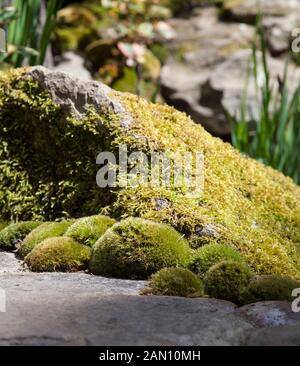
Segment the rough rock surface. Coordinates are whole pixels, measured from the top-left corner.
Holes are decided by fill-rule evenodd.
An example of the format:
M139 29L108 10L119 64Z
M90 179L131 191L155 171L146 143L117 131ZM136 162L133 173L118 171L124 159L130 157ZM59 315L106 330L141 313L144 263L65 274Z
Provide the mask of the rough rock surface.
M36 66L26 73L26 78L31 78L39 83L42 88L48 91L54 102L60 106L68 113L72 113L80 118L87 112L87 108L92 105L99 112L103 111L106 108L111 108L114 112L120 116L122 125L127 126L130 122L131 118L121 105L114 99L110 98L109 94L111 89L103 84L95 81L87 81L80 78L72 77L65 73L59 71L53 72L42 66Z
M296 313L292 311L291 303L287 302L277 301L270 301L268 302L261 302L244 306L237 310L237 313L246 319L250 321L253 325L264 328L269 327L273 327L287 325L300 325L300 313Z
M244 345L249 346L300 346L300 324L296 325L290 326L284 326L272 328L260 329L253 332L249 333L249 335L246 339Z

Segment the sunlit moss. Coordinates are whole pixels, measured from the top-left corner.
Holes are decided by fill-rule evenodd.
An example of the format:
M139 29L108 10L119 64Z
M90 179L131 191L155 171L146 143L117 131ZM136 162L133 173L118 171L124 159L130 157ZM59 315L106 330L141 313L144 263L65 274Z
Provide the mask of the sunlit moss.
M73 272L85 269L90 258L91 249L89 247L82 245L71 238L65 237L52 237L43 241L32 250L25 258L25 262L32 271L37 272Z
M116 218L135 216L171 225L190 241L191 246L196 247L215 242L230 246L240 252L256 273L280 275L300 279L300 189L292 181L276 171L242 155L228 144L223 143L220 139L214 138L199 125L194 124L186 115L168 106L148 103L143 99L127 94L112 92L111 97L119 101L132 116L132 123L125 128L121 127L119 116L109 109L97 114L91 107L81 120L63 114L59 106L54 104L47 92L40 89L37 84L29 80L20 80L19 76L24 70L17 70L0 80L0 127L4 137L0 143L0 166L2 173L0 180L0 214L3 220L20 217L24 220L35 218L53 219L68 216L81 217L102 212ZM187 198L183 189L149 187L100 189L95 184L96 168L95 157L100 150L116 152L119 144L127 144L128 151L141 150L148 154L154 151L203 152L205 157L205 179L204 194L197 198ZM199 234L208 224L217 232L215 237ZM157 208L156 199L162 199L168 203L164 208Z
M46 239L53 237L58 237L63 235L66 231L74 222L72 219L67 221L55 222L47 222L40 225L30 232L25 238L19 248L18 253L23 259L27 255L40 243Z

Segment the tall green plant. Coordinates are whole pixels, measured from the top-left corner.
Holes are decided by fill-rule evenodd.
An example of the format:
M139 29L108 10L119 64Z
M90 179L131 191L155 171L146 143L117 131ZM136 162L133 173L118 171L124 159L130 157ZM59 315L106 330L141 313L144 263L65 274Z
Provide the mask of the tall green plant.
M14 0L12 7L7 8L3 7L3 1L0 1L0 20L7 30L7 40L10 47L9 53L6 57L2 57L2 60L11 64L15 67L19 67L26 64L31 65L44 64L47 49L50 42L51 34L55 24L56 14L61 2L60 0L48 0L46 7L46 15L44 23L41 25L40 18L41 8L42 4L41 0Z
M240 109L240 115L238 119L229 116L232 123L232 143L236 148L254 158L281 171L286 175L292 177L296 183L300 183L300 156L299 152L300 140L300 84L294 92L290 94L287 76L288 70L287 62L285 69L284 76L278 83L276 88L271 85L270 76L270 70L267 58L267 49L263 32L261 15L259 15L257 22L257 34L260 45L262 57L261 61L263 72L263 85L259 87L258 78L258 69L259 65L257 43L254 42L249 68L247 75L247 85L248 85L250 77L254 77L257 93L257 99L260 105L259 112L259 118L255 121L254 125L249 123L247 112L247 87L243 96Z

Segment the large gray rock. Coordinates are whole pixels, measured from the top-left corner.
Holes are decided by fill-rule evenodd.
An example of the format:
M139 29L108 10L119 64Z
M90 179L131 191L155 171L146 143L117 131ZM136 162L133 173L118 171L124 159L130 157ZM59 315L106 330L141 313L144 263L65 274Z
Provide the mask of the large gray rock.
M230 125L226 116L226 112L233 116L239 117L240 113L242 96L244 95L247 86L247 93L246 108L249 119L258 119L260 106L259 94L253 77L248 80L248 85L246 83L252 52L249 48L242 50L238 50L222 60L204 65L205 58L199 57L201 64L197 66L191 57L183 63L172 59L164 66L162 73L162 93L167 102L182 110L186 111L195 121L204 125L204 127L214 134L219 135L225 135L230 133ZM270 70L270 82L273 87L273 90L278 92L278 78L283 78L285 66L285 62L281 60L270 57L267 58ZM300 77L300 69L290 63L288 71L288 85L291 92L298 86L298 81ZM261 60L261 53L257 51L258 63L258 83L260 88L263 84L264 75Z
M28 78L29 77L38 82L38 83L43 89L48 91L53 101L59 105L67 113L71 112L79 118L83 117L91 105L99 112L100 112L109 107L120 117L122 126L127 126L131 121L131 117L125 110L121 104L114 99L110 97L111 89L104 84L94 81L87 81L80 78L73 77L68 74L61 72L54 72L42 66L37 66L30 69L23 77Z
M163 297L138 296L140 289L145 286L144 282L118 280L96 277L80 273L74 274L42 274L26 273L21 275L17 274L0 274L0 287L6 290L7 304L5 313L0 314L0 345L125 345L159 345L163 346L180 345L238 345L244 342L244 337L253 327L245 320L234 314L235 306L231 303L210 299L190 299Z
M221 136L230 134L231 128L227 116L227 112L238 117L240 112L241 100L244 93L252 47L255 37L255 24L257 13L257 4L256 0L225 2L225 16L220 19L217 7L200 8L185 18L176 18L168 21L177 33L177 37L168 44L170 56L161 73L162 94L166 102L187 113L197 122L203 124L206 129L213 134ZM277 77L283 77L285 61L281 55L290 53L292 31L300 25L300 0L262 0L263 26L269 53L268 60L271 76L271 83L277 88ZM246 105L249 117L257 118L260 105L253 80L249 86ZM294 64L290 61L289 82L289 89L293 90L300 74ZM262 81L262 66L258 72Z
M254 27L244 24L230 24L218 21L218 14L215 7L199 10L188 18L171 20L170 24L177 31L178 37L168 45L170 52L169 60L162 69L161 75L162 95L168 103L189 114L195 121L204 125L206 129L216 135L230 134L230 127L226 119L226 114L221 102L223 90L215 90L211 87L210 80L214 73L216 68L238 50L250 47L254 34Z
M228 111L230 115L239 117L240 113L241 99L245 92L246 88L246 78L252 53L252 50L242 50L234 54L221 64L216 67L210 79L210 84L213 90L222 94L221 104L224 109ZM246 106L247 112L249 119L259 120L259 110L261 105L254 78L253 77L248 80ZM270 73L270 84L273 88L274 93L278 93L278 78L283 79L285 67L285 62L271 57L267 57ZM288 80L287 84L291 93L297 88L300 75L300 69L290 63L288 70L287 78ZM260 52L257 52L258 64L258 79L257 81L259 89L264 85L264 75L262 63L262 56Z

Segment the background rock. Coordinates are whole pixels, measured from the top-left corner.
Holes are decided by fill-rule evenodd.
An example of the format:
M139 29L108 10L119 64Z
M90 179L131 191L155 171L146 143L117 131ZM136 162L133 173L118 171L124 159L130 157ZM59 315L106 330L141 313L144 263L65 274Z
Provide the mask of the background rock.
M222 17L216 7L199 8L184 18L173 18L168 23L177 31L177 38L167 45L170 53L169 59L162 69L161 77L162 95L168 104L172 105L190 115L194 121L202 124L212 134L226 138L230 133L231 129L227 116L227 112L238 118L241 104L241 98L245 91L248 70L255 33L255 25L257 14L257 0L225 2ZM289 56L290 52L292 31L300 25L300 0L262 0L263 26L269 53L268 60L271 72L271 82L275 90L278 86L277 77L283 78L285 62L282 56ZM247 94L247 109L250 117L258 118L259 103L253 79ZM290 58L288 86L293 91L300 75L299 70ZM263 77L262 68L259 72Z

